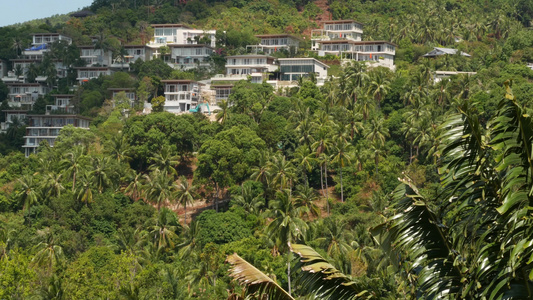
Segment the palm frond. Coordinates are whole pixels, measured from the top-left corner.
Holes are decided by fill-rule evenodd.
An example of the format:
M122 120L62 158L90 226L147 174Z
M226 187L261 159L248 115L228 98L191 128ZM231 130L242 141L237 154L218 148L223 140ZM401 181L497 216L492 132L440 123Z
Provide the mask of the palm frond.
M338 270L313 249L309 246L297 244L290 244L291 252L298 254L300 257L299 263L295 266L302 271L298 273L296 281L299 287L307 294L313 294L322 299L334 299L338 300L351 299L362 299L370 297L369 292L360 285Z
M290 300L294 300L294 298L290 295L272 279L236 254L236 253L228 256L226 260L231 265L230 272L230 276L237 280L241 285L245 285L247 288L247 294L252 294L257 293L258 295L267 294L269 299Z

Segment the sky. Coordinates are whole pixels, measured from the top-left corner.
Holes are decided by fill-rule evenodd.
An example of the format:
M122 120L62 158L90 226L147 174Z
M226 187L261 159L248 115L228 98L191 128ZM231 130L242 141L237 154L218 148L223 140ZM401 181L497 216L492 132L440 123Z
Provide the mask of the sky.
M49 17L56 14L63 14L76 11L92 4L93 0L0 0L1 11L0 18L0 27L37 19Z

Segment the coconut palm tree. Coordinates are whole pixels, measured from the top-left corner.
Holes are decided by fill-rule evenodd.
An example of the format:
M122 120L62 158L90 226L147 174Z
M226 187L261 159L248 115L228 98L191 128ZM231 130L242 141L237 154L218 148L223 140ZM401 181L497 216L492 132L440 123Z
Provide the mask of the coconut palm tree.
M63 248L55 242L52 234L47 233L46 240L40 243L36 247L37 251L35 255L31 261L39 267L45 267L50 275L53 271L53 268L58 265L61 266L64 259Z
M91 177L95 184L99 193L101 194L105 188L111 186L112 182L110 176L113 171L110 167L110 160L107 156L105 157L97 157L92 159L93 169L89 172L89 176Z
M183 206L185 211L184 216L184 224L186 224L187 220L187 205L192 205L194 202L194 198L196 195L196 186L190 184L185 176L181 176L179 181L177 194L178 200L177 198L178 204L179 204Z
M285 156L279 154L275 154L268 163L269 172L272 176L272 179L270 183L274 186L279 186L280 191L286 188L290 189L292 188L292 184L296 177L295 170L292 164L289 160L286 160Z
M137 173L136 171L132 170L132 171L128 176L129 185L126 187L124 191L126 195L129 195L135 201L137 201L141 196L143 189L143 174L141 173Z
M62 174L58 174L53 172L48 172L45 176L43 183L43 190L46 191L46 197L56 197L61 195L61 190L62 192L65 188L62 184Z
M531 159L533 136L533 121L530 115L525 114L506 81L506 96L500 102L496 114L485 129L479 121L479 113L469 101L459 102L458 113L448 116L447 121L441 125L443 145L440 150L442 166L441 192L432 198L424 197L407 177L393 193L394 215L373 231L375 237L392 258L400 261L406 272L414 271L417 275L416 281L412 281L413 296L428 298L453 298L474 299L484 297L488 299L528 299L533 297L529 276L533 268L528 262L533 252L533 246L530 242L533 238L533 219L524 216L531 200L533 166Z
M351 160L350 150L350 144L344 139L337 139L334 145L332 152L333 152L332 163L337 165L339 167L339 171L341 190L341 201L344 202L343 185L342 169L344 168L346 164L349 164Z
M42 191L38 182L38 181L34 180L34 176L37 174L31 175L24 175L17 180L20 186L19 187L15 194L19 201L23 204L23 209L28 213L28 217L30 228L31 226L31 218L29 213L31 206L38 204L42 197Z
M248 184L241 184L241 195L236 195L233 199L235 203L243 208L246 212L254 215L258 215L261 211L261 209L265 204L265 202L261 195L254 196L252 189L252 185Z
M144 186L144 193L146 201L147 201L156 205L159 212L161 209L161 205L173 201L175 198L175 194L178 189L178 185L174 181L172 177L168 176L166 172L156 169L150 173L143 176L145 179L146 183Z
M65 170L66 173L72 175L72 191L74 191L76 187L76 183L77 177L81 170L86 166L86 162L85 149L83 146L75 146L72 151L65 154L63 159L60 162L61 167Z
M181 227L179 224L178 218L174 212L167 208L162 208L158 213L156 225L151 227L150 236L153 236L153 242L156 249L161 250L170 250L174 249L175 245L178 240L178 234Z
M318 206L314 203L318 198L317 193L314 189L310 187L307 182L303 185L297 186L296 190L295 205L298 207L305 207L305 210L301 210L309 215L309 216L318 217L320 216L320 210Z
M217 105L221 108L220 109L216 114L216 121L221 123L223 126L229 117L229 102L226 100L221 100L219 104Z
M12 44L11 49L15 50L15 53L18 58L21 52L23 47L23 43L21 38L17 36L12 39Z
M159 153L154 154L150 159L154 163L148 168L153 171L157 169L162 172L164 172L168 174L177 175L177 170L176 172L175 166L179 164L179 155L173 155L171 147L167 145L162 147Z
M272 222L267 226L266 231L269 236L278 243L276 243L281 251L285 250L287 253L287 265L288 287L288 294L291 295L291 260L290 249L286 246L300 239L308 228L307 223L300 218L305 212L307 208L298 205L292 198L288 190L284 190L276 193L276 199L270 202L269 210L265 214L271 218L272 218Z
M368 94L374 96L372 97L376 100L378 109L380 109L380 104L383 98L387 95L390 90L390 81L388 80L386 72L381 68L377 68L377 70L373 71L371 77L370 83L368 85Z
M80 174L79 178L80 180L79 184L76 188L75 193L76 198L80 201L85 203L86 207L88 206L88 203L92 203L93 199L93 180L91 176L90 175L89 171L83 170Z

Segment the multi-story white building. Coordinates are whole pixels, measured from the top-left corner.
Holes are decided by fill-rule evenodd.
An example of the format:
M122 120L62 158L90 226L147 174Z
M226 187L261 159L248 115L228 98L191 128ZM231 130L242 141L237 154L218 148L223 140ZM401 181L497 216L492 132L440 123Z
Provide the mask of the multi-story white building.
M152 24L151 26L154 30L154 37L147 46L152 47L160 47L169 44L206 44L201 41L201 37L208 39L209 41L208 45L214 48L216 41L215 37L216 33L216 30L206 30L196 29L180 24Z
M55 103L54 105L47 105L46 108L46 114L56 113L57 114L74 114L75 112L75 108L72 102L72 98L73 99L75 95L71 94L53 94L52 97L54 97Z
M79 82L80 86L82 83L87 82L91 79L97 78L102 75L111 75L112 73L111 69L107 67L77 67L77 79L75 79Z
M314 73L317 79L317 83L323 83L326 79L328 74L327 73L329 66L324 63L317 60L313 58L279 58L278 61L280 67L281 79L283 81L297 81L300 77L304 77L309 76L310 73Z
M228 100L229 96L234 85L232 84L215 84L211 85L211 87L215 92L215 103L212 104L218 104L223 100Z
M292 48L294 52L297 52L299 45L299 40L297 37L287 34L266 34L264 35L256 35L256 37L260 39L260 43L257 45L249 45L246 47L252 51L250 52L257 54L258 52L262 52L265 54L271 54L278 51L283 49L288 51Z
M338 55L342 59L350 59L365 62L369 62L371 66L383 66L394 70L394 60L396 45L386 41L361 41L339 40L332 41L325 41L321 42L321 47L318 52L321 56L328 54Z
M131 107L133 108L137 100L136 94L134 88L108 88L108 90L111 94L111 98L114 102L116 96L120 93L123 92L128 100L129 100L130 106Z
M208 45L196 44L169 44L170 51L171 63L175 65L172 66L176 68L187 69L191 69L197 67L209 67L210 56L214 53L214 48Z
M196 107L200 100L200 86L204 84L195 81L189 80L163 80L160 82L164 83L164 93L165 99L164 110L169 112L178 113L183 112L187 112L191 109Z
M5 122L1 122L0 125L0 132L5 132L15 120L16 118L20 123L25 123L26 117L28 111L26 110L3 110L2 112L5 116Z
M57 41L63 41L69 45L73 42L71 38L57 33L32 33L32 42L31 47L26 49L22 51L22 56L27 59L38 60L42 60L42 58L44 53L50 51L51 44Z
M0 78L5 77L3 76L7 75L7 63L4 61L0 59Z
M112 60L111 67L116 69L129 68L131 63L133 63L139 59L145 61L150 58L149 53L151 51L147 51L147 47L144 45L125 45L124 47L125 53L124 57L116 57Z
M9 90L8 97L8 104L12 107L21 107L26 109L31 110L34 103L39 96L43 96L49 92L49 88L39 83L27 83L11 82L7 82L6 84Z
M352 20L335 20L323 22L323 29L315 30L312 31L312 50L316 51L320 57L329 54L340 56L341 60L354 60L368 62L369 67L376 66L383 66L394 70L394 60L396 45L390 42L384 41L362 41L363 27L362 23Z
M319 50L321 41L329 41L341 39L342 40L361 41L363 32L363 24L359 22L352 20L334 20L330 21L323 21L323 29L312 30L311 36L312 44L312 50Z
M63 127L67 125L72 125L75 127L84 128L88 129L91 119L86 117L72 114L48 114L46 115L27 115L28 121L28 125L26 128L26 135L24 136L25 142L22 147L24 148L26 157L33 153L35 153L41 142L46 141L53 148L56 139Z
M246 79L250 75L253 83L260 83L267 78L267 72L273 72L279 67L276 63L276 59L273 57L265 55L237 55L235 56L231 56L225 57L227 61L225 66L226 70L226 76L223 80L241 80Z
M106 51L97 48L93 45L88 45L84 46L79 46L80 50L80 58L84 60L87 67L98 66L110 66L112 59L112 55L111 51Z

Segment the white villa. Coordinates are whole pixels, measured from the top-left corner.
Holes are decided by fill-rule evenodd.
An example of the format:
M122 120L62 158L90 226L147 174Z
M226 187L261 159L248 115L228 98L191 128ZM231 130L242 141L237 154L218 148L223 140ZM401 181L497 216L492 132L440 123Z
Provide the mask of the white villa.
M26 128L26 135L24 136L25 142L23 147L27 158L31 153L35 153L41 142L46 141L52 148L61 129L67 125L72 125L76 127L89 129L89 124L91 119L86 117L70 114L49 114L45 115L27 115L28 121L28 125Z
M47 105L46 108L46 114L56 113L65 114L73 114L75 113L75 109L73 103L72 105L72 100L75 96L72 94L52 94L54 95L50 95L55 98L55 104L53 105Z
M72 38L56 33L32 33L32 42L31 47L22 51L23 58L34 60L42 60L43 54L48 51L50 51L50 45L55 42L60 40L70 44L72 43Z
M169 46L171 51L170 55L172 64L176 64L173 67L184 69L191 69L197 67L210 67L209 58L214 51L214 48L209 45L197 44L170 44Z
M235 56L227 56L227 61L225 66L226 70L226 76L223 80L241 80L246 79L250 75L253 83L261 83L265 79L268 72L274 72L278 67L275 58L267 55L237 55Z
M336 20L332 21L323 21L323 29L313 30L311 35L312 43L312 50L316 51L320 57L330 54L339 56L343 60L354 60L368 62L369 67L378 66L383 66L395 70L394 60L396 45L390 42L384 41L362 41L363 27L362 23L352 20Z
M297 81L300 77L304 77L309 75L310 73L314 73L316 76L318 85L323 85L323 83L327 77L327 71L329 66L313 58L279 58L278 60L280 68L281 76L281 81Z
M88 45L86 46L79 46L80 50L80 58L84 60L87 67L90 67L98 65L101 66L109 66L112 59L112 54L110 50L106 52L102 49L98 49L93 45Z
M148 60L150 56L149 54L150 52L145 45L124 45L125 54L124 57L115 57L112 61L110 66L115 69L121 69L125 68L128 69L130 68L130 64L135 62L136 60L140 59L144 61Z
M457 54L458 50L456 49L448 48L434 47L434 50L433 50L422 56L425 57L435 57L445 55L453 55ZM460 55L467 57L471 57L472 56L467 53L460 51Z
M353 20L334 20L330 21L323 21L323 29L312 30L311 36L312 44L312 50L319 50L321 42L325 41L340 40L361 41L363 32L363 23L358 22Z
M189 80L163 80L160 82L164 83L164 93L165 99L164 110L169 112L176 113L187 112L198 105L200 98L200 86L204 84L195 81Z
M27 112L27 110L4 110L1 112L5 114L5 122L1 122L0 125L0 132L5 132L15 120L16 119L20 121L22 123L24 123L26 118Z
M257 45L247 45L247 49L250 49L252 53L262 52L265 54L271 54L277 51L283 49L289 51L292 47L296 53L299 47L299 40L297 37L287 34L266 34L264 35L256 35L256 37L260 39L260 43Z
M204 30L196 29L180 24L151 24L154 29L154 36L147 46L150 50L152 58L162 56L160 49L163 45L170 48L170 61L166 61L173 67L188 69L193 68L200 65L204 66L208 66L207 59L213 52L216 41L215 36L217 30Z
M343 59L348 59L360 61L371 62L371 66L383 66L394 70L394 60L396 45L386 41L361 41L339 40L332 41L327 41L321 42L321 49L318 51L321 56L328 54L338 55Z
M137 99L136 95L135 90L134 88L108 88L108 90L111 94L111 98L114 102L116 95L124 91L126 98L128 98L130 105L133 108L135 104Z
M227 101L233 87L233 84L213 84L212 86L211 84L211 89L215 91L215 104L219 104L222 100L226 100Z
M111 69L107 67L77 67L77 79L75 79L79 82L80 86L82 83L87 82L91 79L97 78L101 75L111 75L112 73Z
M206 31L189 27L182 24L152 24L151 27L154 28L154 38L149 42L148 46L153 48L156 47L158 48L165 45L170 44L199 44L198 40L202 37L207 37L210 41L210 46L215 48L215 38L216 30L208 30Z
M9 82L5 82L9 90L8 95L8 104L12 107L23 107L27 109L31 109L34 103L39 96L43 96L49 92L49 88L39 83L29 83Z

